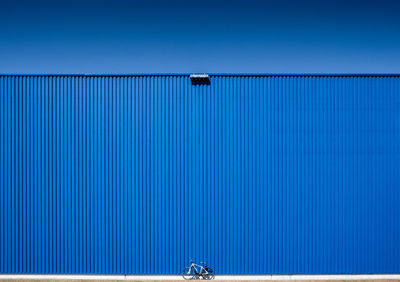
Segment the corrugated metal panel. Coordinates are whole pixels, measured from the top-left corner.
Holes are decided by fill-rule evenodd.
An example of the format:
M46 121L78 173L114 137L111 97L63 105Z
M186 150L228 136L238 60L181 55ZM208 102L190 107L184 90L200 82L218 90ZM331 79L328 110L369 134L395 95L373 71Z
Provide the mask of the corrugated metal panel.
M207 261L218 274L259 273L400 273L400 78L395 76L382 77L296 76L212 76L210 85L191 85L188 76L0 76L0 273L178 273L190 259Z

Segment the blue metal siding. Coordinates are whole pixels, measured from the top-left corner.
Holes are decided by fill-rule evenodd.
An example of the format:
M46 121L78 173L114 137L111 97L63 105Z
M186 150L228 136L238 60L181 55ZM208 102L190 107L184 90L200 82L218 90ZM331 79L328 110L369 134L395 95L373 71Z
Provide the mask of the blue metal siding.
M211 75L211 84L192 86L188 75L120 76L0 76L0 273L94 273L177 274L191 259L208 261L218 274L400 273L400 78L396 76L248 76Z

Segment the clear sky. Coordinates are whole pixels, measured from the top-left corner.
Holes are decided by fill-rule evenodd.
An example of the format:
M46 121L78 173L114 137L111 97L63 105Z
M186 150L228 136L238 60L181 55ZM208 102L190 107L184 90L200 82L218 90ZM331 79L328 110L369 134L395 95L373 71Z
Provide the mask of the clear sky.
M121 0L105 1L65 0L41 1L0 0L0 73L190 73L195 72L218 73L400 73L400 1L379 0L347 1L338 0L258 1L217 0L177 1L127 1Z

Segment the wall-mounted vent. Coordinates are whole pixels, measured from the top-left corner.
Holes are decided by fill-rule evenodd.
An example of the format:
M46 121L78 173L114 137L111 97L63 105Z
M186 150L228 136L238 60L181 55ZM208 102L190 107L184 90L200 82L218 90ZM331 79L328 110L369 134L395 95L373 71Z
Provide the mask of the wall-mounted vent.
M207 74L191 74L190 77L192 84L195 85L204 84L209 85L210 83L209 75Z

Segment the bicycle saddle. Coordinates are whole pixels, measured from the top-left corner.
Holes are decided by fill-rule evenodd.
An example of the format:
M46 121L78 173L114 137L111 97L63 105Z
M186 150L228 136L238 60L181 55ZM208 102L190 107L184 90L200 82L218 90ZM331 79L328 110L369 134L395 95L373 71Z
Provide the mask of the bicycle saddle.
M200 264L206 264L206 262L200 262Z

